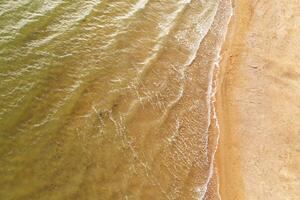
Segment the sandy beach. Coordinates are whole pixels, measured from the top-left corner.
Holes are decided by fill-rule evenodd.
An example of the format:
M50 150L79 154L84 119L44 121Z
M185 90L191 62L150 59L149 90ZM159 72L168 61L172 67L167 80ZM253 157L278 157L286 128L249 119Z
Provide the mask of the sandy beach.
M51 1L31 0L21 1L7 0L0 3L0 199L7 200L142 200L300 200L300 22L300 0L294 0L191 0L163 1L137 0L115 1L88 0L68 1L59 0Z
M219 87L217 95L217 111L220 123L221 137L218 152L218 171L220 183L220 191L222 199L228 200L237 199L247 199L251 200L262 199L278 200L283 199L295 200L300 198L300 134L300 65L300 40L299 36L300 30L300 6L299 1L247 1L234 1L234 15L231 20L226 40L222 50L221 72L219 78Z

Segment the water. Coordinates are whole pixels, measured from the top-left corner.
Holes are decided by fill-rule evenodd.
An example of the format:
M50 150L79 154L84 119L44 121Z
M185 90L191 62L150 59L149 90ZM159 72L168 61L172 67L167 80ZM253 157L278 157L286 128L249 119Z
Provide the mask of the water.
M214 76L216 70L222 39L225 35L231 8L229 1L206 0L181 0L167 1L145 0L125 0L113 1L105 0L55 1L5 0L0 2L0 177L0 199L31 199L155 199L216 199L216 184L213 184L213 161L217 138L217 122L214 116L213 104ZM214 188L209 196L209 187Z

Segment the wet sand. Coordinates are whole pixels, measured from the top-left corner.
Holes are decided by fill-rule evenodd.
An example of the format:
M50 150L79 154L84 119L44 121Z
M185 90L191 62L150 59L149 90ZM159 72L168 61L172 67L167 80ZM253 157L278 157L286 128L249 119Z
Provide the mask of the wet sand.
M239 199L246 199L253 200L260 199L267 200L288 199L293 200L300 199L300 125L299 121L300 117L300 35L300 6L299 1L234 1L234 15L231 21L225 44L222 50L221 72L219 78L219 83L217 97L217 111L219 119L221 136L218 154L218 171L220 179L220 191L222 199L226 200Z

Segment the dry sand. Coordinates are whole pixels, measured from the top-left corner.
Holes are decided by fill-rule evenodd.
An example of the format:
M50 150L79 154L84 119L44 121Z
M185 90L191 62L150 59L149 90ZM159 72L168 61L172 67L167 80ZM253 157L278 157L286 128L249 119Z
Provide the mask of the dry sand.
M223 49L221 66L222 72L219 78L219 90L217 94L217 110L220 122L221 136L218 154L218 170L220 178L222 200L245 199L254 200L258 199L267 200L300 200L300 0L278 0L272 1L268 0L256 1L245 0L234 2L234 13Z

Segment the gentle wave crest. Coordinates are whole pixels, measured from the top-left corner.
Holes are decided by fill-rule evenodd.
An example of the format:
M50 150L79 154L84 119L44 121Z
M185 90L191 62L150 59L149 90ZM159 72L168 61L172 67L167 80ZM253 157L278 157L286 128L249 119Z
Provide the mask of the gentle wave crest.
M202 199L207 196L212 179L214 154L217 139L210 139L215 115L213 105L214 76L222 42L231 10L229 1L205 0L156 1L140 0L112 1L104 0L56 1L11 1L0 2L0 163L1 167L0 174L0 199L175 199ZM213 29L223 29L219 33Z

